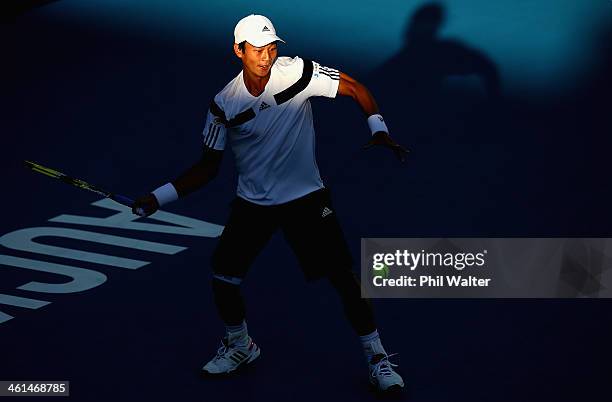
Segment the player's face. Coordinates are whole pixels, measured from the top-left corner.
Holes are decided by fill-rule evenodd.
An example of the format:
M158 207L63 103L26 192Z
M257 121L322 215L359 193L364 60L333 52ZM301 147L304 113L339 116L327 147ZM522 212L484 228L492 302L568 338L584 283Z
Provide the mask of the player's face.
M256 47L246 42L244 52L241 52L235 44L236 55L242 59L244 68L253 74L260 77L264 77L268 75L273 64L277 57L277 43L271 43L262 47Z

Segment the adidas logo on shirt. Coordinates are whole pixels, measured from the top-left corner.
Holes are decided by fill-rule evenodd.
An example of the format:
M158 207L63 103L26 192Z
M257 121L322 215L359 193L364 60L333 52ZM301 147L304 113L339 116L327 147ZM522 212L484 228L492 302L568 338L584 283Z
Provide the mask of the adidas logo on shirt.
M262 32L270 31L268 30L270 29L266 26L264 26L262 30Z
M322 210L322 215L321 215L323 218L331 214L333 211L327 207L324 207L323 212Z
M262 102L259 108L259 111L261 111L270 107L270 105L269 105L262 101Z

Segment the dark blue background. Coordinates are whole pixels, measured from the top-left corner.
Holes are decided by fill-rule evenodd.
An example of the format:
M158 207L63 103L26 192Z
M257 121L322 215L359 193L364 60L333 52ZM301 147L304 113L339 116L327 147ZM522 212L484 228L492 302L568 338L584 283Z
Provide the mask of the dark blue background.
M584 80L550 96L516 89L499 78L500 67L485 51L464 40L435 36L441 10L429 7L407 16L406 45L389 60L372 70L313 48L300 53L355 75L374 92L393 136L413 152L403 166L386 149L359 150L369 135L359 109L347 99L313 101L318 137L318 162L355 257L359 255L360 237L443 236L610 236L610 90L612 31L602 30L594 46L597 56ZM0 326L0 380L71 380L71 398L78 401L139 400L368 400L365 365L360 348L328 283L305 284L292 254L277 235L257 261L245 285L250 332L262 348L262 358L248 375L214 381L198 379L198 369L214 352L223 330L211 302L208 259L217 240L89 227L93 231L182 245L189 249L174 256L160 256L88 244L87 250L154 261L136 272L80 263L73 264L106 273L109 279L103 286L77 295L43 295L14 289L27 281L60 281L56 276L1 266L0 292L52 301L51 305L32 311L3 305L1 310L16 317ZM89 205L97 197L27 171L20 161L34 160L130 196L140 195L176 176L199 157L204 114L211 97L241 68L230 47L212 40L201 47L135 30L130 32L45 18L44 8L7 19L1 27L2 60L1 137L3 183L2 234L22 228L46 225L72 227L45 221L62 213L103 216L107 213ZM383 340L389 352L400 352L401 370L414 400L431 401L604 401L610 380L610 306L609 300L375 300L375 307ZM223 225L235 190L235 171L228 151L219 178L207 188L166 208L170 211ZM66 260L2 248L1 253L67 264ZM49 244L83 247L79 242L54 239ZM294 55L288 45L281 53Z

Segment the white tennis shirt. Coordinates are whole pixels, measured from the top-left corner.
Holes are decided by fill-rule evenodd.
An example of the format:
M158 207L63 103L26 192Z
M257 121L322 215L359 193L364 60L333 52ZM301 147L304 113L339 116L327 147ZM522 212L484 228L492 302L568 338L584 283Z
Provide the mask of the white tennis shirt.
M256 97L250 94L245 85L242 71L219 92L211 103L203 133L205 146L218 150L223 150L228 139L235 157L238 173L237 196L260 205L275 205L290 201L324 187L315 161L315 136L312 112L309 98L315 96L336 97L340 77L338 71L298 57L278 57L271 69L271 76L262 94Z

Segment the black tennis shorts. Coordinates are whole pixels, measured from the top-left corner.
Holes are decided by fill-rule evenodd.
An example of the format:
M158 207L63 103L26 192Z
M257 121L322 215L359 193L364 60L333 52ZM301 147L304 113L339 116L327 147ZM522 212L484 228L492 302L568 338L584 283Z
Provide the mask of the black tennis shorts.
M329 189L323 188L292 201L279 205L263 206L252 203L238 197L231 204L231 213L212 258L212 266L215 274L239 278L244 278L253 261L276 231L280 228L296 256L307 280L314 280L328 275L331 270L352 270L353 261L342 231L331 203Z

